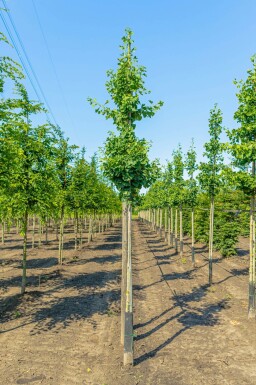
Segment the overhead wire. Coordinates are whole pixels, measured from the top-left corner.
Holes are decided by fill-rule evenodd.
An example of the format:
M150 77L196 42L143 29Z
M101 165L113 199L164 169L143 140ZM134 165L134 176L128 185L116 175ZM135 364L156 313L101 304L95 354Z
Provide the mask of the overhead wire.
M58 126L57 122L50 106L46 98L39 81L27 54L23 43L15 25L10 13L7 9L7 5L5 1L6 0L2 0L4 6L7 11L8 18L10 22L20 46L28 64L28 68L25 61L15 40L15 38L7 22L2 9L0 9L0 15L7 32L15 50L21 62L23 68L27 76L36 95L40 103L45 104L51 116L57 127ZM49 121L50 119L49 115L46 111L46 115ZM34 81L30 73L30 70L34 78ZM33 84L35 79L36 84L37 85ZM39 93L38 91L39 88ZM41 92L41 97L40 95Z
M72 117L70 113L69 107L59 78L51 53L46 37L42 24L40 19L38 10L34 0L31 0L34 10L37 21L43 38L46 48L52 67L58 86L65 106L66 112L71 124L74 126L74 123Z

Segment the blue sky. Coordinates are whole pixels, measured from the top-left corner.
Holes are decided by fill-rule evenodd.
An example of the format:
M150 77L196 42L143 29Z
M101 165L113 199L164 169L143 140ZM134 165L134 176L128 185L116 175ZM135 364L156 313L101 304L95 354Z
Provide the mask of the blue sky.
M204 143L208 138L208 123L209 111L216 102L223 112L225 126L230 128L235 126L233 115L236 108L236 89L233 83L234 78L245 78L247 69L251 67L250 58L256 51L256 0L132 0L128 1L112 0L74 0L70 2L62 0L34 0L57 74L57 79L36 16L32 0L6 0L7 4L32 64L56 119L72 143L86 147L89 157L103 144L109 130L113 129L112 124L94 112L86 100L88 96L97 98L98 102L104 102L107 97L105 89L106 71L111 68L115 68L120 51L119 46L125 28L130 27L134 32L134 37L139 63L146 66L148 75L146 85L152 92L150 98L155 101L164 100L164 107L151 119L147 119L137 125L137 135L153 142L149 157L158 157L163 164L180 142L186 152L193 136L200 161ZM35 98L34 92L29 86L31 98ZM1 20L1 31L5 31ZM11 55L16 58L14 49Z

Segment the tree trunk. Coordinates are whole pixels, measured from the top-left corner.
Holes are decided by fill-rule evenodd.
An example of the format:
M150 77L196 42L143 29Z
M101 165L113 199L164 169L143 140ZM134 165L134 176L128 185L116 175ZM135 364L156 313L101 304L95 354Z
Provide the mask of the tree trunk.
M166 207L164 213L164 231L165 237L164 235L165 242L167 242L168 232L168 210Z
M122 202L122 271L121 292L121 344L124 345L125 327L125 320L126 298L127 276L127 264L128 254L127 235L128 237L127 230L128 205L127 202Z
M168 237L167 235L168 239L168 246L172 245L171 244L171 211L169 207L168 210Z
M32 230L32 249L34 249L35 241L35 215L33 215Z
M90 214L89 218L89 222L88 235L88 244L91 240L92 242L93 237L92 239L92 218Z
M182 259L183 255L183 219L182 204L180 207L180 256Z
M42 233L41 224L41 220L39 217L38 222L38 233L39 237L38 244L38 248L42 247L41 246L41 237Z
M24 229L23 244L23 249L22 268L22 279L21 290L21 294L22 296L25 292L26 288L26 270L27 252L27 236L28 218L28 213L27 208L24 215L24 222L23 227L24 225L23 231Z
M162 237L162 230L163 214L163 209L161 208L158 210L160 211L159 214L159 233L161 239Z
M74 228L75 232L75 250L77 250L78 244L78 214L79 213L75 212L75 225L74 223L75 230Z
M125 329L124 350L124 365L133 365L133 306L132 283L132 209L131 204L128 205L127 228L127 280L126 297L125 320Z
M5 242L5 223L6 222L2 221L2 244L6 243Z
M248 318L250 319L255 318L256 314L256 300L255 296L256 282L256 277L255 275L256 271L256 267L255 244L255 195L253 194L251 198L250 207L250 255L249 278L249 295ZM255 176L255 160L252 164L252 174L254 178Z
M55 224L55 231L56 241L60 240L59 239L58 232L59 234L58 223L58 219Z
M48 242L48 220L46 217L45 228L45 243L47 246Z
M175 251L177 254L178 250L178 211L176 208L175 213Z
M173 209L171 206L170 212L171 210L170 215L170 242L172 248L173 246L173 240L174 236L173 231Z
M82 234L83 226L82 217L80 217L79 224L79 245L80 249L82 248L83 238L82 239Z
M58 260L60 265L62 265L63 261L63 247L64 229L64 206L62 206L61 209L60 227L59 240L59 255Z
M212 285L212 270L213 260L212 262L213 254L213 236L214 218L214 196L211 197L210 212L210 220L209 239L209 285Z
M191 242L192 258L192 263L195 264L195 252L194 245L195 241L194 228L194 207L192 208L191 219Z

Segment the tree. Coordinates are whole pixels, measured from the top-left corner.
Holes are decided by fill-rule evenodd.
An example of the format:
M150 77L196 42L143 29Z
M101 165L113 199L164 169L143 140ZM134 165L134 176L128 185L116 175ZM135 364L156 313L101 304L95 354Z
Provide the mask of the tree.
M148 105L141 101L142 96L149 93L145 87L146 68L138 64L133 45L132 30L126 29L125 35L122 39L123 43L120 47L122 52L117 65L117 71L109 70L107 73L108 80L106 83L106 88L110 96L112 103L112 107L108 105L111 101L107 100L102 106L94 99L88 98L90 104L94 107L96 112L112 120L119 133L118 135L111 133L106 142L103 157L103 169L105 174L116 187L119 191L123 202L123 210L122 257L123 261L122 276L122 317L121 342L124 343L124 364L133 364L132 314L131 245L131 203L137 198L139 191L142 187L148 187L156 175L157 165L155 162L151 163L148 158L149 144L143 139L138 139L135 134L136 122L148 117L152 117L155 113L163 105L162 101L155 104L150 100ZM127 328L126 333L123 328ZM126 317L127 322L124 322Z
M179 207L180 221L180 256L183 257L183 228L182 223L183 215L182 206L184 202L184 177L183 179L184 167L183 156L181 146L179 145L177 150L173 151L173 177L174 181L173 202L174 206L176 206L175 217L175 245L176 253L178 250L178 211L177 207Z
M194 211L197 200L198 187L194 175L197 169L196 158L196 153L194 145L194 141L192 139L192 143L187 155L185 163L185 167L187 171L189 179L187 183L187 190L186 199L192 210L191 215L191 238L192 260L193 265L195 262L195 255L194 244L195 240L194 223Z
M58 134L59 138L57 146L55 150L55 154L56 174L57 182L59 186L59 193L57 197L57 203L59 214L60 221L59 246L59 254L58 261L61 266L63 262L64 223L65 212L67 208L68 204L68 197L69 189L71 182L71 163L74 159L75 156L74 152L77 147L76 145L69 145L68 141L69 139L65 139L62 132L59 129Z
M238 122L239 127L228 131L230 142L229 149L234 158L234 164L240 169L237 174L237 182L245 193L250 196L250 257L249 280L249 303L248 318L255 318L256 314L256 266L255 243L255 215L256 205L255 201L256 189L256 174L255 170L256 156L256 56L252 56L251 61L254 68L247 70L248 76L245 81L236 81L234 82L238 89L237 97L238 99L238 108L234 115L234 119Z
M222 131L222 113L216 104L210 112L209 124L209 128L210 140L204 145L205 149L204 155L208 160L208 162L201 162L199 167L200 171L199 178L202 188L207 192L210 198L210 215L209 238L209 285L213 284L212 283L212 265L213 243L214 214L214 199L219 189L221 180L220 177L220 173L223 168L223 145L220 141L220 135Z
M20 83L16 83L16 91L18 98L7 100L9 108L9 117L2 123L0 133L1 142L8 148L10 153L9 160L8 173L2 174L5 181L2 185L6 192L10 194L10 204L13 213L21 217L22 223L23 245L23 254L22 265L23 273L22 277L21 294L25 294L26 282L27 239L28 223L28 219L29 213L35 212L36 208L45 206L49 200L49 193L50 189L48 183L51 179L50 155L54 137L53 133L49 124L34 126L30 117L43 111L43 106L39 103L30 101L28 94L24 86Z

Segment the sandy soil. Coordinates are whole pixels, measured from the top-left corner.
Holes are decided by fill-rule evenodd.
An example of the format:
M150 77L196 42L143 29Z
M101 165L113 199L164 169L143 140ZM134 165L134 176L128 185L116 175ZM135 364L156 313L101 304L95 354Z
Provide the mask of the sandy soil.
M60 269L57 264L57 245L54 234L49 234L50 244L29 251L28 266L28 291L22 299L19 294L21 267L21 243L16 234L10 234L1 249L0 285L1 289L0 385L28 384L61 385L116 385L158 385L256 385L256 344L255 321L247 321L248 254L241 243L240 256L223 260L215 256L213 286L208 288L207 249L202 245L197 245L196 267L192 267L189 247L185 246L185 254L182 259L143 223L134 220L133 227L134 304L135 364L133 368L123 368L119 334L120 326L121 227L119 223L98 235L91 244L84 243L82 250L73 250L72 232L67 233L64 265Z

